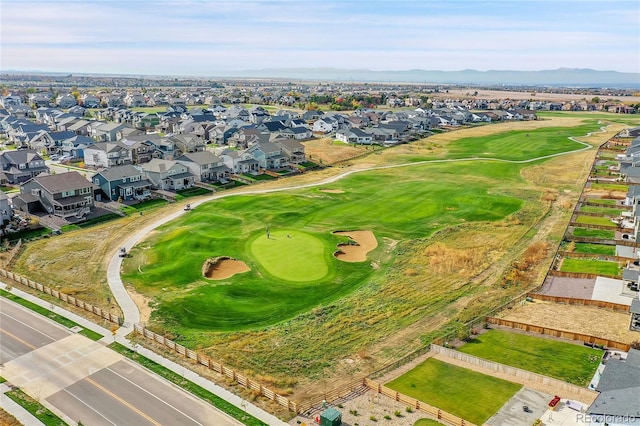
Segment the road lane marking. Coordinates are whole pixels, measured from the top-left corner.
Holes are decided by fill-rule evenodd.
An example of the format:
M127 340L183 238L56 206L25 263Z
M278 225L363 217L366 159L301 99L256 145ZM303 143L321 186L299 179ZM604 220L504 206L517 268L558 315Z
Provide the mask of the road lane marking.
M24 340L12 333L2 328L0 328L0 332L5 334L22 343L33 350L37 349L37 347Z
M158 396L150 392L144 388L130 380L126 377L122 375L110 368L106 368L114 374L120 377L134 386L140 389L156 399L161 402L170 407L187 418L191 420L196 424L203 426L201 423L191 417L174 406ZM172 389L170 386L168 389ZM201 402L198 399L197 402Z
M92 411L99 415L102 418L111 424L115 426L117 426L116 424L112 422L106 417L101 413L88 404L66 389L62 390L75 399L79 402L84 405ZM78 420L79 424L81 419Z
M44 336L49 339L53 341L57 340L56 339L49 335L43 332L38 329L33 327L27 323L24 322L14 317L10 316L7 315L8 319L9 318L23 325L24 326L29 328ZM6 315L6 314L3 313L3 315Z
M92 379L88 377L84 379L89 383L93 385L111 397L150 422L151 423L157 426L163 426L148 415L129 403L125 400Z

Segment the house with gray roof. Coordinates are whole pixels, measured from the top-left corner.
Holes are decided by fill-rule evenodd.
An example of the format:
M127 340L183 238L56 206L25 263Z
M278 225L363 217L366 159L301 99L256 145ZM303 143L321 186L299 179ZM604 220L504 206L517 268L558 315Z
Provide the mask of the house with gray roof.
M142 200L151 197L152 182L148 180L143 172L138 167L128 164L110 168L97 173L91 178L92 182L101 189L98 195L100 201L103 197L112 201L125 200Z
M127 146L120 142L99 142L84 148L84 159L86 167L101 168L107 168L119 165L128 164L132 163L131 154L131 150Z
M36 198L42 211L63 218L81 218L90 212L94 204L94 185L77 172L73 171L65 173L59 173L54 175L44 174L37 176L21 185L19 194L13 198L14 207L25 210L26 205L29 212L33 205L30 201L32 197Z
M8 183L17 184L27 181L42 173L48 173L49 169L45 164L44 159L34 150L25 150L5 151L0 154L0 164L2 167L2 171L6 178Z
M599 394L587 411L593 423L624 425L631 425L640 423L640 350L630 349L626 357L621 359L609 358L596 386Z
M228 166L226 166L221 158L208 151L200 151L198 152L186 153L176 159L178 163L185 165L194 176L196 181L207 182L224 182L228 181L231 172Z
M184 164L178 163L177 161L154 158L150 161L140 166L147 177L152 183L155 188L161 190L176 191L188 188L193 187L195 182L195 177Z

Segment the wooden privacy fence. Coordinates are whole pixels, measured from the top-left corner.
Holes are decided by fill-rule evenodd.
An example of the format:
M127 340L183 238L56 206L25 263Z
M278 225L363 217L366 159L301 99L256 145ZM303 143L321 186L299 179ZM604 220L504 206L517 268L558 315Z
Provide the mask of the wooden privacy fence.
M552 336L576 341L580 341L594 345L599 345L620 350L627 352L630 348L630 344L615 341L590 335L561 330L512 321L504 319L492 317L487 317L486 320L488 323L526 331L529 332Z
M94 314L114 324L122 324L121 319L118 315L113 314L106 310L94 305L82 301L74 297L58 291L42 284L33 281L16 273L0 268L0 276L4 277L31 288L52 296L60 300Z
M573 227L593 229L602 230L619 230L622 232L627 232L632 233L634 229L626 229L618 227L617 225L612 223L611 226L600 225L588 223L584 223L572 221L569 226Z
M307 413L307 414L318 407L322 406L323 402L331 403L344 398L348 399L349 397L361 394L369 390L365 383L365 378L360 378L347 384L326 392L322 394L322 397L315 398L314 400L308 400L303 403L298 403L298 414Z
M617 311L629 312L630 306L616 303L597 300L573 298L556 296L535 293L531 293L527 296L536 300L548 301L560 304L592 306L611 309Z
M474 424L461 418L426 403L410 397L387 387L371 379L365 378L364 383L368 388L402 403L406 404L414 409L421 411L437 419L450 425L461 426L474 426Z
M615 276L603 274L595 274L575 272L570 272L554 270L550 270L548 275L550 276L563 277L574 278L595 279L599 277L618 278L620 276Z
M607 245L618 245L631 246L635 246L635 242L629 245L629 241L619 241L612 238L610 239L595 238L589 237L577 237L572 235L567 232L564 237L565 240L574 242L593 243Z
M138 324L134 324L134 329L137 333L148 339L160 344L193 361L235 381L237 383L246 388L257 392L261 395L294 412L299 413L298 403L276 393L258 382L238 373L234 370L225 366L221 363L190 349L178 344L173 341L151 331Z
M563 257L570 258L590 259L611 261L618 262L627 262L632 258L623 257L614 255L606 254L583 253L566 251L558 251L558 255Z
M441 354L445 357L457 360L463 363L472 365L506 375L512 377L512 381L543 392L548 392L549 388L553 388L559 394L564 394L570 399L575 399L587 404L591 404L597 396L598 392L546 376L491 361L436 345L431 345L431 351L437 354Z

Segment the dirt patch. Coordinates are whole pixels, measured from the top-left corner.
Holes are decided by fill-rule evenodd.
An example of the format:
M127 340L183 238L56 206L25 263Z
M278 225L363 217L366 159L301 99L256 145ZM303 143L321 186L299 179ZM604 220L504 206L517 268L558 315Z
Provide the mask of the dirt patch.
M127 291L129 295L136 305L140 313L140 321L148 324L153 308L149 305L152 299L141 294L137 293L133 287L128 287Z
M501 318L535 325L581 333L626 343L639 339L640 333L629 330L630 313L589 306L557 304L550 302L536 300L536 301L516 306L502 313Z
M250 269L244 262L227 257L218 257L207 259L203 265L202 270L202 274L207 278L215 280L219 280L228 278L236 274L249 271Z
M320 192L331 193L336 194L340 194L345 192L344 190L334 189L319 189Z
M348 236L355 244L350 243L340 244L339 246L339 250L334 254L337 259L348 262L362 262L367 260L367 254L377 247L378 243L372 231L367 230L365 231L337 231L333 234Z

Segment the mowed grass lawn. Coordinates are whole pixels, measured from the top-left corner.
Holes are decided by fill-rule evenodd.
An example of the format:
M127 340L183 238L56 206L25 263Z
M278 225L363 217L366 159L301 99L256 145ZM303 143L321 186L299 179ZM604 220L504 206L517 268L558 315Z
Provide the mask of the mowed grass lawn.
M570 383L581 386L586 386L592 378L600 362L603 352L599 350L571 343L500 330L490 330L460 347L459 351L485 359L555 378Z
M560 270L564 272L595 274L616 277L621 275L621 266L616 262L602 260L575 258L564 258Z
M601 214L610 217L616 217L620 216L623 210L614 208L603 207L586 205L582 205L580 208L580 212L584 212Z
M573 251L576 253L592 254L615 255L615 246L611 245L600 244L584 243L576 243Z
M501 408L522 386L517 384L456 366L431 358L398 378L385 385L390 388L411 397L427 403L478 425L483 424Z
M588 216L578 216L576 219L576 223L583 224L589 224L593 225L606 226L614 228L617 228L617 224L613 223L610 217Z
M524 202L511 194L512 186L521 182L520 165L473 162L461 167L455 164L423 165L355 174L330 186L345 193L328 194L316 188L271 194L227 197L204 204L158 229L146 240L131 250L131 256L124 261L123 278L140 292L157 299L156 316L175 326L215 331L254 328L276 323L317 306L336 300L353 291L373 274L384 272L370 265L385 251L381 243L367 262L349 263L337 260L333 255L339 245L349 238L332 234L335 230L372 230L380 243L386 237L396 240L427 237L444 226L453 226L471 221L498 221L519 210ZM202 276L202 265L210 257L229 256L245 262L251 270L224 280L208 280ZM267 226L277 240L266 240Z
M614 239L615 235L615 231L613 230L592 229L588 228L574 228L572 234L576 237L594 238L605 239Z

